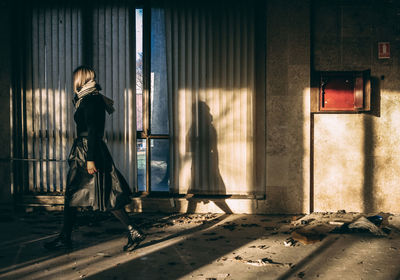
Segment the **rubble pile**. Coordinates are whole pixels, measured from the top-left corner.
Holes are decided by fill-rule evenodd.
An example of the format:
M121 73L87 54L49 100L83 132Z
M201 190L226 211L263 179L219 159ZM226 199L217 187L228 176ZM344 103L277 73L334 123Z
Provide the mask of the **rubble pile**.
M348 234L365 233L380 237L385 237L389 235L393 232L399 232L400 228L400 217L385 213L381 213L374 215L367 215L351 212L348 213L344 210L340 210L336 212L330 212L320 213L316 212L305 216L291 223L293 227L291 234L292 239L299 242L304 245L311 244L321 241L329 234ZM286 243L285 246L289 246Z

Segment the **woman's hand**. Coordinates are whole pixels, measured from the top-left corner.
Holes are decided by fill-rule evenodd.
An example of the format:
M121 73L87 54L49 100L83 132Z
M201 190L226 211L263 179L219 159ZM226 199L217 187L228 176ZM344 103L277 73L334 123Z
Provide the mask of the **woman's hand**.
M95 162L93 161L87 161L87 172L90 174L95 174L93 173L97 172L96 165L95 167Z

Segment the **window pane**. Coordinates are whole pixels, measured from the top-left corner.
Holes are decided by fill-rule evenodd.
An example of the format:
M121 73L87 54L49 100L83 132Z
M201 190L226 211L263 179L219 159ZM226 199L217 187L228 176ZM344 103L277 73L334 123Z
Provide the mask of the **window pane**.
M152 134L168 134L168 104L167 93L166 57L165 34L164 13L164 9L152 9L151 20L152 18L151 27L151 101L151 117L150 128Z
M138 139L137 142L137 178L138 190L141 191L145 191L146 189L146 140L144 139Z
M137 130L142 132L143 128L143 109L142 111L143 106L142 102L143 98L142 99L143 93L143 9L136 9L136 104L137 126Z
M151 191L169 191L169 184L170 180L169 169L169 139L152 139L151 142Z

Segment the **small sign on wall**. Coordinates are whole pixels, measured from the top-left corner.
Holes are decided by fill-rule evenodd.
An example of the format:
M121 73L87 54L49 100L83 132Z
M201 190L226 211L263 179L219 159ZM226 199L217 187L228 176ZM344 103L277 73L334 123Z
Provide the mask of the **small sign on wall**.
M381 59L386 59L390 58L390 43L388 42L379 42L378 45L378 58Z

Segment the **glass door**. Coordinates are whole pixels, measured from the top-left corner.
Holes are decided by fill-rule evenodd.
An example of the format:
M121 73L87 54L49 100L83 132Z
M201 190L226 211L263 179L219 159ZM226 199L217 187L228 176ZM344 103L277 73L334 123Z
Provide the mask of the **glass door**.
M136 9L136 72L137 136L138 190L142 192L168 192L170 183L169 154L170 156L169 131L168 96L167 88L165 38L164 11L161 9L148 9Z

